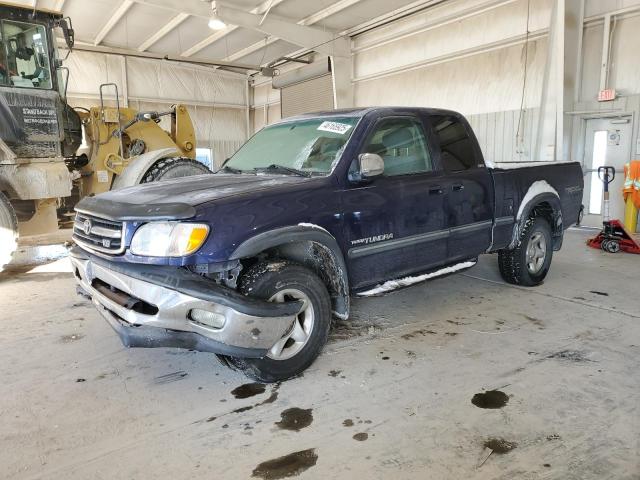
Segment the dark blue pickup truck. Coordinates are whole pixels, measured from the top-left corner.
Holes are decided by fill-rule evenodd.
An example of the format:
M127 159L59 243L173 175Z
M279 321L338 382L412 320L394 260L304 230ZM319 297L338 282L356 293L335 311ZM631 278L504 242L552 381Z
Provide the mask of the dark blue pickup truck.
M188 177L137 186L85 199L78 204L71 258L81 293L89 297L128 347L180 347L216 353L223 362L263 381L275 381L299 374L313 362L326 342L332 318L347 319L352 294L375 294L471 266L481 253L497 253L500 272L507 282L530 286L541 284L549 269L553 252L561 247L564 230L579 219L584 178L579 163L544 164L508 170L487 167L473 132L465 118L453 111L417 108L368 108L301 115L264 128L249 140L216 174Z

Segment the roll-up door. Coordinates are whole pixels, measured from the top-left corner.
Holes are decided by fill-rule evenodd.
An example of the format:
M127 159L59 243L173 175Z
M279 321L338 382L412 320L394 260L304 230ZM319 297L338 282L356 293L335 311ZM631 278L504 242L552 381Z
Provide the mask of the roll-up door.
M333 82L331 72L319 77L288 86L281 89L281 110L282 118L284 118L303 113L327 110L332 110L334 107Z

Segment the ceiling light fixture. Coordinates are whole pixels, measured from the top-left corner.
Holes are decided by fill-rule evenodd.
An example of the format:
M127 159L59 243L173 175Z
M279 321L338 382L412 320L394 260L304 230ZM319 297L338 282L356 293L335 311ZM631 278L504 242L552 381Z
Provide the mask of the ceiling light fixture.
M222 30L227 26L225 22L219 17L217 13L216 2L212 0L211 4L212 12L210 18L208 22L208 27L213 30Z

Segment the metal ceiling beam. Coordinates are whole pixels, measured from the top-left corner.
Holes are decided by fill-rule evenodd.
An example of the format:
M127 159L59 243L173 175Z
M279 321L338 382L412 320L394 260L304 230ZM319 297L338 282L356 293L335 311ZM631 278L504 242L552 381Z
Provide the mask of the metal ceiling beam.
M142 51L87 44L80 42L76 42L73 49L75 51L83 51L139 58L170 61L174 62L208 66L232 68L250 71L260 71L261 67L257 65L253 65L236 62L232 62L221 60L211 60L198 58L168 55L149 52L140 52ZM65 48L62 39L58 39L59 47ZM223 72L225 73L234 74L231 72Z
M109 18L107 22L96 36L94 40L94 45L99 45L109 33L122 18L133 4L135 2L132 0L122 0L122 1L115 11L113 15Z
M308 26L319 22L330 16L335 14L362 1L363 0L340 0L332 5L313 14L297 22L298 25ZM274 43L278 40L278 37L271 36L262 41L257 42L234 53L224 59L228 61L233 61L251 54Z
M221 39L225 36L237 29L239 27L230 25L225 28L214 33L210 35L204 39L181 53L181 56L185 57L189 57L193 55L202 50L211 44Z
M190 15L186 13L180 13L174 17L165 25L152 35L140 45L137 49L139 51L145 51L162 38L173 30L189 17Z
M200 1L180 1L180 2L173 0L132 0L136 3L155 8L159 8L171 11L177 14L180 13L185 13L191 16L203 18L209 18L211 14L210 2Z
M183 52L181 55L185 57L191 56L224 37L238 28L236 25L228 25L226 28L210 35L204 39ZM271 3L269 0L265 0L255 8L250 11L250 13L258 15L263 15L268 9L276 6L286 0L273 0ZM157 1L159 0L152 0ZM209 14L210 16L210 9Z
M309 48L327 55L345 57L350 56L350 42L336 33L308 26L301 25L290 20L272 15L268 17L261 23L261 16L243 11L218 2L217 7L217 13L220 18L227 23L239 26L273 36L302 47Z
M323 20L328 17L338 13L343 10L356 4L361 2L363 0L340 0L325 8L305 18L298 23L301 25L311 25L319 22Z

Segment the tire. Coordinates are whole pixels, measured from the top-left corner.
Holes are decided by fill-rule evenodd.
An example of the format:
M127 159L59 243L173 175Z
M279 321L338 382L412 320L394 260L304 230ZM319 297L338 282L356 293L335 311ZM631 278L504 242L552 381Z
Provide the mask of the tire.
M297 318L293 328L273 347L265 357L257 359L226 357L223 360L253 379L267 383L282 381L300 374L312 364L327 341L331 322L331 310L330 297L326 287L319 277L310 270L298 264L284 260L273 260L259 263L249 269L240 279L239 289L243 294L271 301L281 301L304 297L307 304ZM304 342L298 341L306 336Z
M617 240L613 239L607 239L609 240L604 240L601 245L602 250L609 253L617 253L621 250L620 244Z
M149 170L144 175L139 183L148 183L157 181L170 179L203 174L212 173L206 166L194 160L186 158L167 158L160 160L153 164Z
M549 222L542 217L531 217L527 221L522 231L516 247L511 250L499 250L498 255L499 268L502 278L508 283L527 286L536 286L542 283L548 272L551 264L553 253L551 230Z
M17 250L18 227L17 217L14 210L6 196L0 192L0 272L3 271L4 267L10 262L13 254Z

